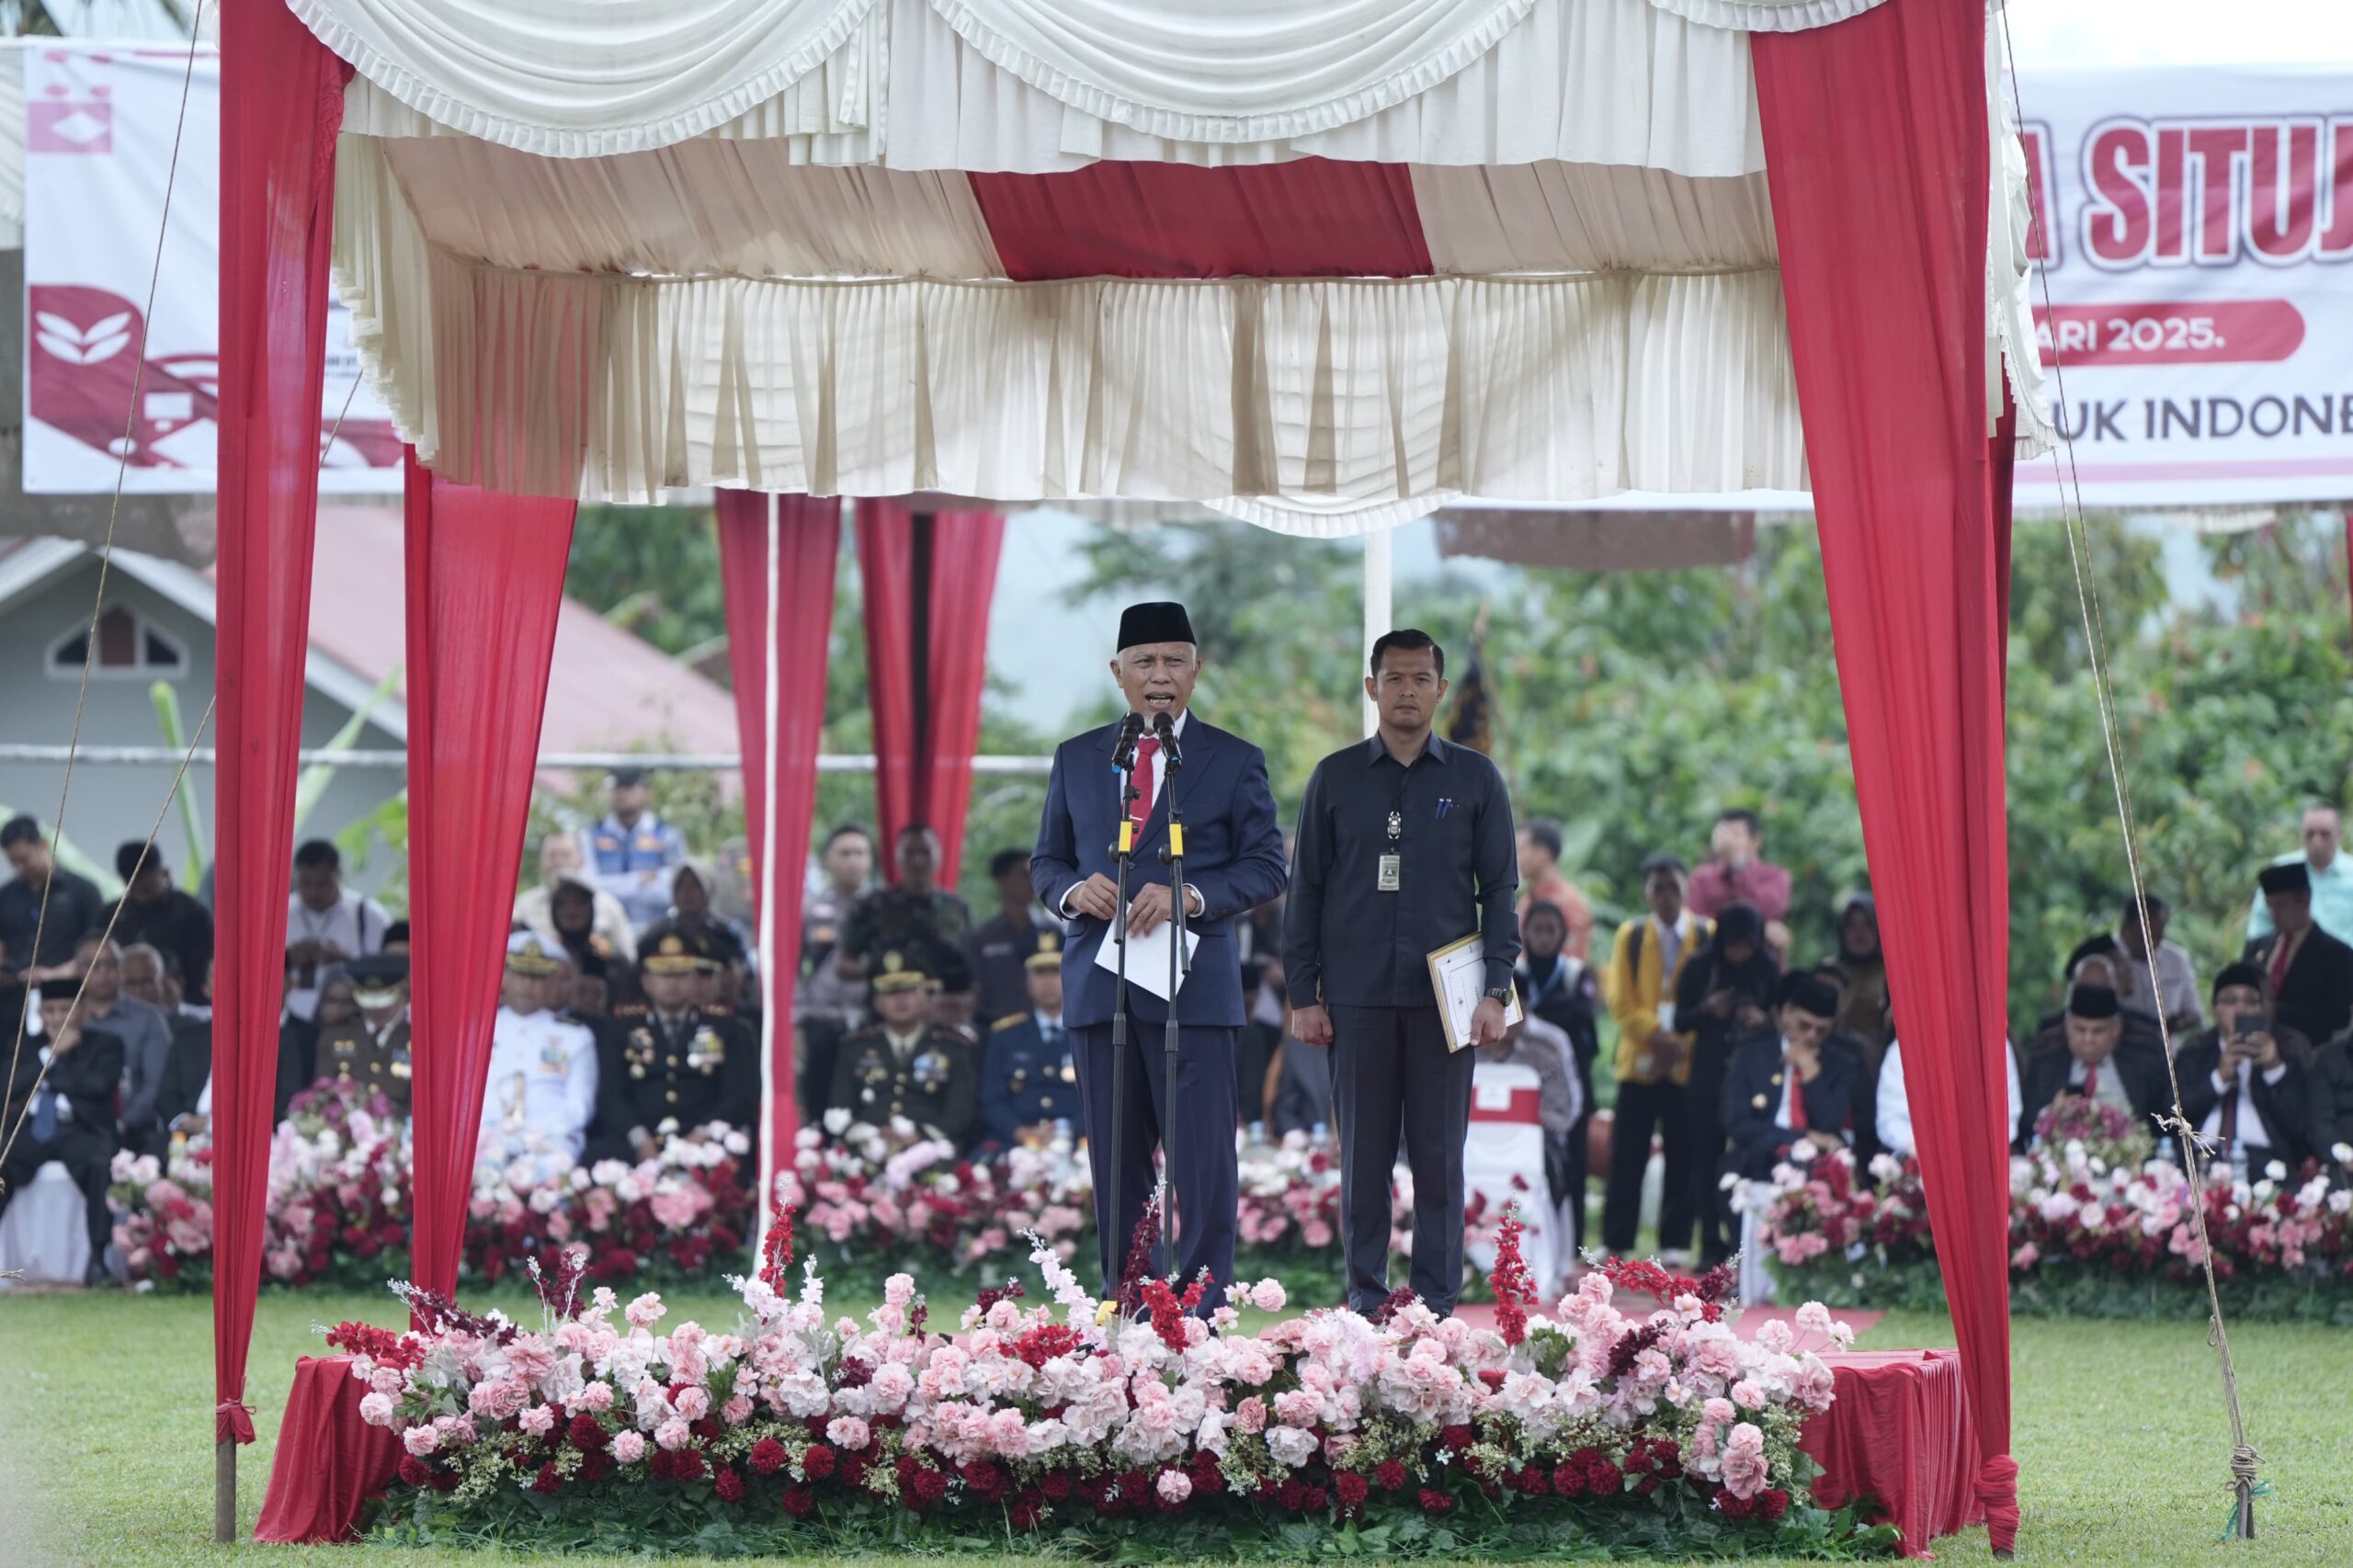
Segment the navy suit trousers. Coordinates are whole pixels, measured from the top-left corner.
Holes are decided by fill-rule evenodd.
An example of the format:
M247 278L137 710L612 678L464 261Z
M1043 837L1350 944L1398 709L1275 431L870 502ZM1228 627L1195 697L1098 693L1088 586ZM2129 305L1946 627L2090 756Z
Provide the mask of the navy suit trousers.
M1165 1140L1171 1153L1178 1280L1189 1281L1206 1268L1213 1282L1201 1305L1205 1312L1221 1303L1233 1278L1238 1192L1233 1063L1236 1031L1230 1028L1182 1025L1175 1093L1167 1084L1164 1026L1130 1024L1122 1101L1115 1100L1113 1028L1107 1023L1071 1030L1086 1118L1106 1300L1116 1292L1132 1233L1156 1186L1154 1150ZM1113 1169L1112 1130L1120 1127L1120 1170ZM1165 1249L1154 1267L1166 1268Z

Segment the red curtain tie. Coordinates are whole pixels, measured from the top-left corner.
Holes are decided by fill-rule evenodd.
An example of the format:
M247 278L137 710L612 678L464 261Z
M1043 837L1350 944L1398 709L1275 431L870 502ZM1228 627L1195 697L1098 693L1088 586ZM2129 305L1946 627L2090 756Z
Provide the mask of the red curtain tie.
M2020 1519L2017 1486L2018 1471L2017 1463L2007 1453L1998 1453L1983 1461L1974 1483L1975 1494L1985 1514L1991 1549L1998 1555L2006 1557L2013 1551Z
M257 1438L251 1408L239 1400L224 1400L216 1404L216 1442L232 1441L242 1445L254 1443Z

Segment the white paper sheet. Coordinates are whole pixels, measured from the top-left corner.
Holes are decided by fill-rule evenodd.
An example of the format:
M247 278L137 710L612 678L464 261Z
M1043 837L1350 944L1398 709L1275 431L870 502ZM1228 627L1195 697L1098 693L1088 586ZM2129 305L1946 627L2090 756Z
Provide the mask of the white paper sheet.
M1166 1001L1173 995L1168 987L1170 956L1175 925L1165 921L1147 936L1130 936L1127 942L1127 975L1128 983ZM1119 946L1116 928L1107 931L1098 948L1096 965L1107 971L1116 972L1119 965ZM1199 932L1188 927L1186 959L1188 967L1201 939ZM1190 971L1179 971L1179 986Z

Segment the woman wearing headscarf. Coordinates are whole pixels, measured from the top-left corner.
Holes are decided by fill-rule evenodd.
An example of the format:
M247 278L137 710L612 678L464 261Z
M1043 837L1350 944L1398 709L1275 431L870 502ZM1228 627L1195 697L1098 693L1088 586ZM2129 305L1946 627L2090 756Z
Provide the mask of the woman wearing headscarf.
M1883 1016L1888 991L1874 898L1868 892L1851 894L1838 916L1837 950L1822 967L1825 973L1833 972L1842 994L1836 1028L1854 1040L1864 1053L1866 1068L1874 1071L1885 1042Z
M1765 921L1756 905L1737 900L1718 911L1714 933L1684 964L1677 981L1676 1008L1677 1026L1690 1031L1693 1040L1689 1084L1685 1102L1692 1145L1693 1202L1699 1219L1700 1267L1710 1267L1729 1256L1733 1233L1728 1207L1720 1187L1725 1136L1720 1113L1725 1074L1735 1049L1746 1037L1771 1027L1771 1012L1780 978L1779 965L1765 941Z

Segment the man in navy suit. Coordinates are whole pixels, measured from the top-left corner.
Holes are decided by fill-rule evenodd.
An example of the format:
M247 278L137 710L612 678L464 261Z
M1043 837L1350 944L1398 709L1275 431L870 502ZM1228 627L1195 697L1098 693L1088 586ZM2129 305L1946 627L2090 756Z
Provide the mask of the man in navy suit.
M1131 605L1122 615L1111 672L1130 709L1147 727L1133 765L1134 801L1122 803L1122 778L1112 764L1122 724L1111 723L1068 739L1057 749L1030 871L1040 903L1065 920L1063 1021L1072 1033L1088 1141L1105 1292L1116 1291L1131 1238L1154 1187L1154 1148L1164 1143L1171 1155L1177 1277L1188 1280L1206 1269L1215 1282L1202 1307L1214 1306L1233 1278L1237 1189L1233 1049L1245 1016L1235 942L1235 923L1285 888L1284 846L1262 751L1187 712L1201 665L1187 610L1176 603ZM1169 1005L1129 978L1126 1059L1116 1065L1112 1041L1117 981L1096 959L1120 920L1131 937L1146 937L1172 918L1170 869L1159 857L1167 844L1172 793L1183 825L1186 918L1200 942L1174 1003L1181 1038L1174 1093L1166 1080L1164 1029ZM1119 906L1116 851L1122 815L1138 824L1125 911ZM1163 714L1172 722L1179 756L1174 767L1150 729Z

